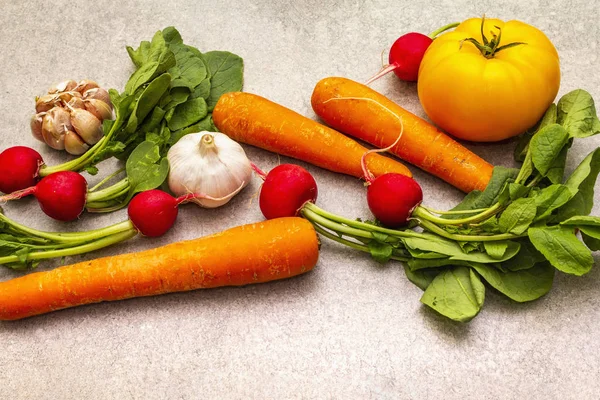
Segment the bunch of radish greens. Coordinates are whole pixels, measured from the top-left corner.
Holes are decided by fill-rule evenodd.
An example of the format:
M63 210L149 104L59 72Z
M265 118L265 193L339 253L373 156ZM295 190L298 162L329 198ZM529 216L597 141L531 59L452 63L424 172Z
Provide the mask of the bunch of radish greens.
M124 92L120 94L114 89L108 90L115 113L115 120L105 120L103 124L104 136L90 149L80 157L56 166L42 166L34 175L25 168L14 173L29 174L22 179L26 182L34 182L38 175L44 177L62 171L86 171L94 176L98 172L96 164L113 156L122 160L127 160L126 177L111 186L101 189L112 178L123 171L119 170L88 192L86 210L94 212L109 212L125 207L136 193L158 187L165 181L168 173L168 164L165 157L168 148L186 134L205 130L212 131L216 130L212 122L212 111L218 99L223 93L241 90L243 77L243 59L231 53L222 51L202 53L196 48L186 45L175 28L169 27L154 34L151 42L143 41L137 50L127 47L128 53L137 68L126 83ZM41 158L30 163L35 166L42 162Z
M376 222L363 222L331 214L309 202L302 207L302 215L311 221L320 234L350 247L370 253L380 263L391 259L403 261L407 278L424 291L421 301L441 314L456 321L469 321L478 314L484 302L485 288L483 281L513 300L523 302L534 300L546 294L552 286L555 270L578 276L588 273L594 264L592 252L600 250L600 217L589 215L593 207L595 182L600 171L600 148L590 152L568 178L564 179L565 166L569 149L575 139L585 138L600 133L600 125L592 97L582 89L564 95L557 104L550 107L536 127L524 134L515 151L516 160L522 162L521 169L496 167L490 182L484 191L472 191L451 211L435 211L423 205L414 205L406 229L389 229Z
M2 202L33 194L46 214L58 220L67 221L76 219L84 209L93 212L111 212L127 206L137 193L150 191L128 210L130 219L117 225L89 232L64 233L42 232L24 226L10 219L0 211L0 263L13 268L26 268L44 259L85 253L133 237L138 231L147 236L157 236L170 228L176 216L176 207L181 201L165 193L161 196L152 190L164 184L169 172L169 165L166 157L168 149L186 134L205 130L216 131L212 121L212 110L222 93L241 90L243 81L243 59L226 51L201 52L197 49L185 44L175 28L169 27L156 33L150 42L144 40L137 49L127 48L130 57L136 67L121 94L112 88L109 92L115 111L115 120L105 120L103 124L104 137L80 157L57 166L45 166L38 152L19 145L2 153L1 168L15 170L0 177L2 190L7 187L18 192L1 197ZM98 171L96 164L111 157L126 160L125 167L109 175L93 188L88 189L84 178L75 172L86 171L94 176ZM154 221L161 226L144 228L142 217ZM126 176L110 186L104 187L123 172ZM151 210L168 217L164 221L151 215ZM44 178L36 184L38 176Z

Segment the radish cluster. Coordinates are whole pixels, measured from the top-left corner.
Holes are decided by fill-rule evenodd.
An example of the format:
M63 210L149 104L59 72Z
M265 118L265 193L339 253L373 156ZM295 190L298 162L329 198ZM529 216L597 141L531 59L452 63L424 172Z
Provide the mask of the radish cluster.
M305 169L299 166L291 164L284 164L274 168L267 174L261 173L264 180L260 193L259 202L261 211L266 219L297 216L306 202L316 202L318 192L316 182L312 175ZM393 228L403 226L407 224L413 210L422 202L423 194L421 187L415 180L405 175L390 173L374 178L365 171L365 178L367 185L367 201L369 208L378 221L384 225Z

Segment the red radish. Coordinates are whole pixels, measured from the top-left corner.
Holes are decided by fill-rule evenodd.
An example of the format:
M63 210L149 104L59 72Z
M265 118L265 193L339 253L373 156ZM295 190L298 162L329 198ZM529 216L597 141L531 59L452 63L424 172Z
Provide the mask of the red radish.
M129 218L138 231L143 235L149 237L156 237L161 236L167 232L175 222L178 214L178 206L184 203L191 202L197 199L208 199L216 201L222 200L222 198L215 198L202 194L192 193L176 198L165 192L158 189L154 189L142 192L133 197L128 207L128 214Z
M382 67L382 69L365 83L367 85L387 74L392 71L402 80L412 82L417 81L419 68L424 55L430 45L436 36L445 31L460 25L457 23L453 23L440 28L433 32L428 36L417 32L410 32L399 37L393 44L390 49L388 60L389 64Z
M143 235L149 237L156 237L161 236L167 232L175 222L178 214L178 206L180 203L177 199L165 192L157 189L153 189L137 194L131 201L128 207L128 216L136 228Z
M84 177L76 172L68 171L56 172L45 177L34 186L14 192L0 198L0 202L10 200L18 199L30 195L34 195L38 201L43 212L52 218L61 221L71 221L77 219L84 209L87 195L87 183Z
M422 190L418 183L413 179L401 174L390 173L382 175L370 182L367 191L367 200L369 208L375 217L384 225L388 227L399 227L407 224L413 210L422 202L423 198Z
M369 154L383 152L390 150L400 141L403 133L403 126L402 119L398 117L401 127L400 133L396 141L386 148L369 150L363 155L361 163L367 187L367 201L369 208L373 214L383 225L393 228L402 226L407 224L412 212L423 200L423 195L421 187L413 178L397 173L388 173L375 178L366 165L366 158Z
M0 153L0 192L10 193L30 187L35 185L37 180L40 167L43 165L43 160L40 154L36 151L30 148L22 146L16 146L7 149Z
M432 42L431 37L415 32L411 32L399 37L393 44L389 53L389 64L385 66L375 75L366 82L367 85L386 74L392 71L402 80L407 81L417 81L419 68L423 57L426 51Z
M274 168L266 175L253 165L253 167L264 180L261 190L259 200L260 208L266 219L272 219L282 217L289 217L298 215L299 211L306 202L315 202L317 198L318 192L316 181L307 170L297 165L289 164L283 164Z

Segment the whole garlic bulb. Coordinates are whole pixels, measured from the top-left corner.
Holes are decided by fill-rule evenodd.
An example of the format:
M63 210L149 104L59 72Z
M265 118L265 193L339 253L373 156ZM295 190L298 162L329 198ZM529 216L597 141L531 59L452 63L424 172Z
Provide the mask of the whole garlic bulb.
M81 155L101 139L103 135L102 124L103 119L113 119L113 109L108 92L104 89L99 87L96 82L89 80L83 80L78 83L72 80L67 80L50 88L47 94L36 98L36 113L32 118L30 123L33 136L37 139L44 142L54 149L65 150L72 155Z
M226 203L250 182L252 175L252 166L243 149L238 143L221 133L204 131L202 132L185 135L170 149L167 156L170 167L168 183L170 189L176 196L195 195L190 200L203 207L210 208L218 207Z

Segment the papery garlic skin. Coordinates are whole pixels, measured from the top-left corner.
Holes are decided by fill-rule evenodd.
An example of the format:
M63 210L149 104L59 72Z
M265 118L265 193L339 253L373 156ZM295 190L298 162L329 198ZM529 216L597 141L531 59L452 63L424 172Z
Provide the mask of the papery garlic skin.
M221 133L204 131L183 136L169 151L167 156L170 167L168 183L170 189L177 197L192 193L198 195L193 201L202 207L215 208L225 204L244 187L249 183L252 177L252 166L243 149L238 143ZM215 199L201 198L203 194Z

